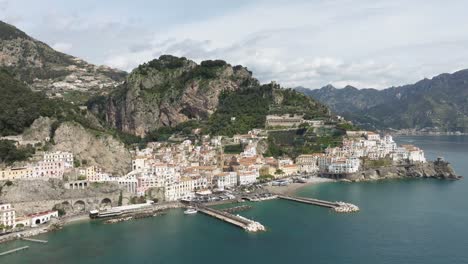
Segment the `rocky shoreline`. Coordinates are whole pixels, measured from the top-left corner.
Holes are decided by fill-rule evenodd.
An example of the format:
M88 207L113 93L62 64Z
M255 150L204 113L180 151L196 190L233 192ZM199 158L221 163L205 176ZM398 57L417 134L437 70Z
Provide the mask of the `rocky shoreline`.
M395 165L373 168L346 175L340 179L356 182L361 181L385 179L419 178L431 178L451 180L457 180L462 178L462 176L457 175L450 163L441 159L437 159L439 160L424 163Z

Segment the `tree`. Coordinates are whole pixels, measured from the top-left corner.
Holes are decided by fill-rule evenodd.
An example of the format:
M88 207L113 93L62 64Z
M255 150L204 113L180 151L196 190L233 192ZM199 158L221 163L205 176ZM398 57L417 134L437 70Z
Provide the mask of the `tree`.
M119 195L118 202L118 206L122 206L123 202L123 194L121 190Z
M275 172L276 175L280 175L284 174L284 171L280 169L277 169Z

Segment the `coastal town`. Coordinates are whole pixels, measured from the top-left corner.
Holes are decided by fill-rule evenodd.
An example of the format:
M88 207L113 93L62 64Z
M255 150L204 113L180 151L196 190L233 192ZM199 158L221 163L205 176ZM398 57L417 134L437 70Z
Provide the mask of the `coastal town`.
M228 137L214 136L204 136L198 141L184 140L180 142L151 142L143 149L134 148L131 167L126 175L118 176L107 172L98 166L76 166L72 152L43 152L41 158L35 162L28 163L21 167L7 167L0 170L0 179L10 185L19 180L43 180L56 179L63 180L66 189L84 189L93 184L110 183L118 185L121 190L143 202L150 199L160 202L189 201L204 202L237 198L233 193L238 190L248 191L251 186L285 186L293 182L306 182L312 177L339 179L358 172L369 163L389 162L393 164L414 164L426 162L423 150L413 145L398 146L390 135L382 135L369 131L347 131L339 147L327 147L323 153L300 154L296 158L285 156L276 158L264 156L258 151L260 142L266 139L269 130L255 129L245 134ZM34 227L60 216L57 211L36 212L26 215L15 215L15 204L3 204L0 208L0 224L3 228ZM305 123L312 127L320 127L324 125L323 120L305 120L300 116L267 116L266 127L273 127L277 129L289 129ZM230 146L240 147L238 153L227 152ZM220 193L225 195L212 196L213 193ZM98 210L103 208L86 208Z

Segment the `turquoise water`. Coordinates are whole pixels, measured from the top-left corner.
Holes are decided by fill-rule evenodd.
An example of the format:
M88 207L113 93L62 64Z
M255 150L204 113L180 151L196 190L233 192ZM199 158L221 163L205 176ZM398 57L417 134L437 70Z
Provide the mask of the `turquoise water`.
M89 222L71 225L58 232L37 236L50 242L44 245L19 241L0 246L0 251L26 244L32 246L28 250L5 257L0 257L0 263L114 263L308 263L419 263L423 264L436 263L468 263L468 205L467 201L468 177L461 181L421 180L399 180L352 184L342 183L330 183L307 187L299 191L299 195L335 200L349 201L360 206L361 213L346 215L336 214L326 209L280 200L255 203L253 209L239 213L262 223L269 229L266 233L252 234L201 214L185 216L180 209L163 216L111 225L104 225L98 222ZM452 162L458 173L467 176L468 168L468 137L406 137L398 138L399 142L412 143L424 148L429 158L443 156Z

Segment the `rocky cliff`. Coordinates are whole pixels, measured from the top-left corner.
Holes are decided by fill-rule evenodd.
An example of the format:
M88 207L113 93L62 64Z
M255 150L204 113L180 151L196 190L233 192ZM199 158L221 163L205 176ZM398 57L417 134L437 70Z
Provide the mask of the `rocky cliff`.
M251 77L251 73L246 68L238 66L234 67L223 61L204 61L199 65L192 61L185 58L179 58L165 54L159 58L142 65L132 72L125 83L117 91L112 94L107 103L106 112L106 121L124 132L142 136L152 130L165 126L173 126L192 119L205 119L215 111L218 105L220 94L227 91L233 91L259 84L257 80Z
M0 21L0 66L8 69L14 73L19 79L29 84L35 90L45 91L50 95L58 93L62 94L67 91L96 92L106 91L113 88L124 80L126 73L122 71L113 69L105 66L98 66L90 64L80 59L54 50L46 44L40 41L34 39L22 31L13 26Z
M301 94L289 89L284 89L275 83L261 85L258 80L252 77L252 73L242 66L233 66L221 60L204 61L199 64L185 58L180 58L168 55L164 55L159 58L141 65L131 73L124 84L115 91L107 98L95 99L93 103L88 104L88 108L99 116L104 116L109 124L124 132L140 136L144 136L156 129L163 127L174 127L187 121L209 121L205 127L207 132L214 134L221 134L244 133L253 128L260 128L264 126L266 114L301 114L311 118L328 116L328 109L321 104ZM221 132L219 126L232 127Z
M353 181L359 181L374 180L385 179L408 178L427 178L450 179L455 180L460 178L453 169L449 162L441 160L416 164L412 165L390 166L383 167L362 171L348 175L344 178Z
M65 151L72 152L74 155L76 160L87 165L97 165L104 169L104 171L118 175L123 175L129 172L131 168L131 154L124 144L119 141L112 136L103 132L86 129L77 123L69 122L64 122L55 131L53 139L55 143L52 148L57 151Z

